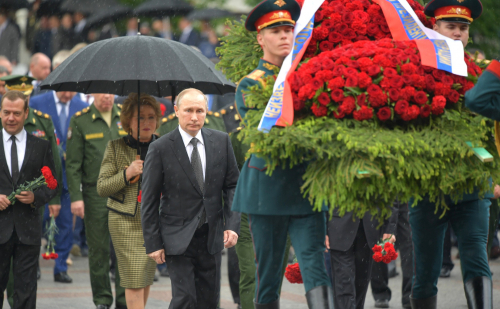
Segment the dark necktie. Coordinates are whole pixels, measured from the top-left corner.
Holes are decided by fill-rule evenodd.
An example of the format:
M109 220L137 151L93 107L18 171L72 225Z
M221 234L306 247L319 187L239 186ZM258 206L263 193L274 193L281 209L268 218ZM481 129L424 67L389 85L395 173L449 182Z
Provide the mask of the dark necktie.
M14 185L15 183L16 185L19 176L18 157L16 141L16 138L13 134L10 139L12 140L11 153L11 173Z
M202 193L204 189L203 170L201 159L199 152L197 148L198 139L196 138L191 138L193 139L189 142L193 145L193 150L191 156L191 164L195 174L198 183L201 190ZM203 205L203 209L200 220L198 224L198 228L199 228L205 223L206 219L206 213Z

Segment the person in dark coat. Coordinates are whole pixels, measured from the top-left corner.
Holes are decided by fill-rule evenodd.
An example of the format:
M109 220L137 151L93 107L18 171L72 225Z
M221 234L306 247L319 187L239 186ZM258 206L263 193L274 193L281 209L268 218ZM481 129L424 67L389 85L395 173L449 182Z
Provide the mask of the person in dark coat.
M371 276L371 272L373 260L372 255L372 249L375 244L382 239L390 238L393 243L397 240L394 235L396 231L397 223L398 207L392 207L392 212L391 216L380 229L377 229L379 221L372 217L370 213L366 213L363 218L353 217L353 213L346 213L341 217L338 212L334 209L332 217L327 224L327 248L329 248L332 268L335 308L348 309L363 309L366 295Z
M18 28L13 21L8 19L6 12L0 9L0 55L6 56L15 66L18 62L19 44L20 37L20 33Z
M197 48L200 42L200 35L198 31L193 28L191 21L184 17L183 16L179 22L179 29L182 31L180 35L176 40L181 43L191 46L196 46Z

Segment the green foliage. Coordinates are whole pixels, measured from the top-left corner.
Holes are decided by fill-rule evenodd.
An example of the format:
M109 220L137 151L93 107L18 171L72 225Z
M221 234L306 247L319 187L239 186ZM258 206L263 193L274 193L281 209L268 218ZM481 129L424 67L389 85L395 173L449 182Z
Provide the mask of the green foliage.
M217 65L217 68L222 70L226 77L236 83L253 70L258 65L259 61L263 54L262 48L261 48L256 39L256 33L247 31L244 26L246 16L242 16L241 21L235 20L233 21L227 20L226 24L229 28L228 35L220 39L221 46L216 49L217 54L219 55L221 60Z
M267 134L256 130L268 98L271 94L274 80L269 78L264 89L255 86L249 90L246 101L249 106L258 108L247 112L246 125L240 134L246 144L252 145L250 152L265 159L268 165L267 173L271 175L276 166L291 167L305 161L310 162L303 178L305 182L302 188L304 195L308 197L316 210L320 209L324 202L330 204L330 211L336 210L341 214L352 211L361 218L367 210L380 218L387 217L390 213L391 202L397 198L405 203L412 199L417 201L427 196L436 204L436 210L442 213L447 209L443 199L444 195L450 195L452 199L457 200L464 194L471 193L477 188L482 195L490 190L489 178L497 179L500 174L499 158L492 138L492 126L482 117L476 116L466 111L446 110L444 115L434 118L428 125L417 127L411 126L388 129L375 122L361 122L353 120L308 116L295 121L293 126L282 128L275 127ZM493 162L483 163L475 157L472 150L465 144L470 140L477 146L486 148L495 158ZM368 171L371 176L366 178L359 175L358 171Z

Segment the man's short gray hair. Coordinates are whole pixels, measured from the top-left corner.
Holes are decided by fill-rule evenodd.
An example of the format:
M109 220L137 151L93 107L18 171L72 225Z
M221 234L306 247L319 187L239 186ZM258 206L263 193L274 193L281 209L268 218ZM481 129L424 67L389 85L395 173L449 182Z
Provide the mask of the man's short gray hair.
M203 96L206 104L207 110L208 112L208 99L204 93L197 89L193 88L187 88L179 93L175 102L175 105L179 108L182 100L186 94L193 92L197 93Z
M2 74L6 73L8 76L9 72L8 69L3 66L0 66L0 74Z

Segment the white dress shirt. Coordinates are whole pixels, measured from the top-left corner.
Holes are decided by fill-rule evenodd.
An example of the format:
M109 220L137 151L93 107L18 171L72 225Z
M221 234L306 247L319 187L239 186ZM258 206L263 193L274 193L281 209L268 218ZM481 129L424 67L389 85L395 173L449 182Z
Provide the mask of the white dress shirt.
M53 91L54 100L56 104L56 107L58 116L60 115L62 108L65 108L65 110L67 118L70 118L69 113L70 101L66 103L62 103L57 96L55 91Z
M179 42L184 43L184 45L193 29L194 28L190 25L186 27L185 27L179 39Z
M15 135L16 139L16 143L18 158L18 168L20 173L22 167L25 155L26 150L27 134L24 128L21 132ZM10 174L12 175L11 160L11 156L12 140L10 139L12 135L6 132L5 129L2 129L3 137L3 144L4 148L5 156Z
M206 155L204 142L202 134L200 130L195 137L198 139L197 147L200 157L202 165L203 175L203 179L205 182L206 160ZM179 126L179 131L183 140L189 159L191 162L191 157L193 150L193 145L189 142L191 141L193 137L189 134L186 132Z

